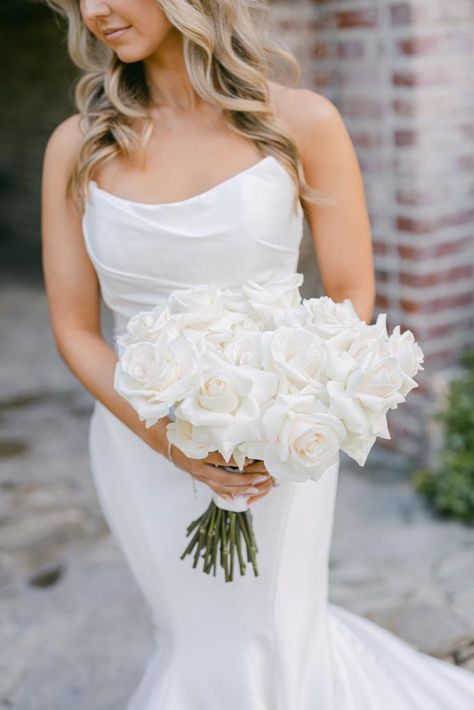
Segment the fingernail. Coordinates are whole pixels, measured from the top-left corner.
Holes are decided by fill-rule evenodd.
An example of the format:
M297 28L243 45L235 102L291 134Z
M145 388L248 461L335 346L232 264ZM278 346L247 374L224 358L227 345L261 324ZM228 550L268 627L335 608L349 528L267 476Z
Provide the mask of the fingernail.
M254 479L256 483L264 482L264 481L268 480L268 476L267 475L263 475L259 477L255 479Z
M259 493L260 492L258 488L252 486L245 489L244 493L247 494Z

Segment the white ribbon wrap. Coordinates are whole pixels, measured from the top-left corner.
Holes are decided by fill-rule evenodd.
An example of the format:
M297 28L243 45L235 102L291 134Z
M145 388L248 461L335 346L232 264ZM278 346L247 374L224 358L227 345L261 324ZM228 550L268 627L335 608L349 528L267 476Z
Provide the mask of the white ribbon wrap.
M213 500L216 505L222 509L234 512L242 512L248 509L249 507L247 500L251 494L243 495L233 494L232 500L228 500L216 493L214 493ZM234 467L230 467L222 466L223 469L230 472L241 473L241 471Z
M213 500L216 505L222 509L234 512L242 512L248 509L249 507L247 500L250 494L246 496L244 495L234 495L232 500L228 500L220 496L216 493L214 493Z

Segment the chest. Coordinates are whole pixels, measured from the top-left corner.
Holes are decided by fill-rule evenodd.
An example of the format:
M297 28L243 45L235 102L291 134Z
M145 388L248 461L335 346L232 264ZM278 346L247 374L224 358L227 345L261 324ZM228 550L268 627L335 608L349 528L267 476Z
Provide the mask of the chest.
M98 168L95 178L101 188L115 194L120 198L143 203L166 203L182 201L194 195L202 193L225 181L256 163L262 156L251 141L235 134L229 135L229 127L209 126L189 126L187 131L183 127L171 125L155 129L145 148L142 156L128 162L120 156L116 156Z

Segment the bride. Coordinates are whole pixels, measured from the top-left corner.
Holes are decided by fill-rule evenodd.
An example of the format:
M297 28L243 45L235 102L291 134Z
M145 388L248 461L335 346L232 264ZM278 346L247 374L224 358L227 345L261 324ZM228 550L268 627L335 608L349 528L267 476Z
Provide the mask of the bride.
M338 302L350 297L360 317L370 323L374 305L374 279L369 222L360 171L351 140L337 109L329 100L307 89L286 86L269 80L271 59L286 61L299 71L295 58L273 46L264 33L265 3L261 0L46 0L67 21L69 54L82 71L75 95L77 111L52 132L44 154L42 192L43 263L52 329L59 353L95 401L89 432L90 467L103 513L144 595L157 646L128 702L127 710L366 710L471 710L474 706L474 675L421 653L373 623L328 602L328 562L339 461L315 483L282 482L277 488L262 462L248 463L240 473L223 470L225 462L218 453L193 461L166 440L167 416L148 429L113 387L119 337L133 313L151 308L172 291L203 283L232 288L247 279L267 278L276 269L296 272L305 216L311 229L325 293ZM230 499L235 494L247 495L259 548L259 576L237 576L230 585L180 559L187 525L203 511L215 492ZM114 314L114 344L101 336L101 298Z

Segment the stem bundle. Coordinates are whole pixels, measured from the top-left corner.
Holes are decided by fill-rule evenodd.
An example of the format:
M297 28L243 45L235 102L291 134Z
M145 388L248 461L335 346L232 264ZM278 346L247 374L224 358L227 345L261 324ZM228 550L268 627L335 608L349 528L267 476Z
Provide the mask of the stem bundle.
M211 570L216 577L218 551L219 553L219 565L223 568L226 583L232 581L234 574L234 558L237 557L241 576L246 573L246 563L243 553L245 549L248 562L252 564L254 575L258 577L258 568L256 555L258 549L253 531L250 509L239 513L220 508L212 500L206 511L198 518L193 521L187 528L186 537L192 536L187 546L181 556L182 560L187 554L194 554L193 568L197 566L200 558L203 559L203 571L210 575Z

